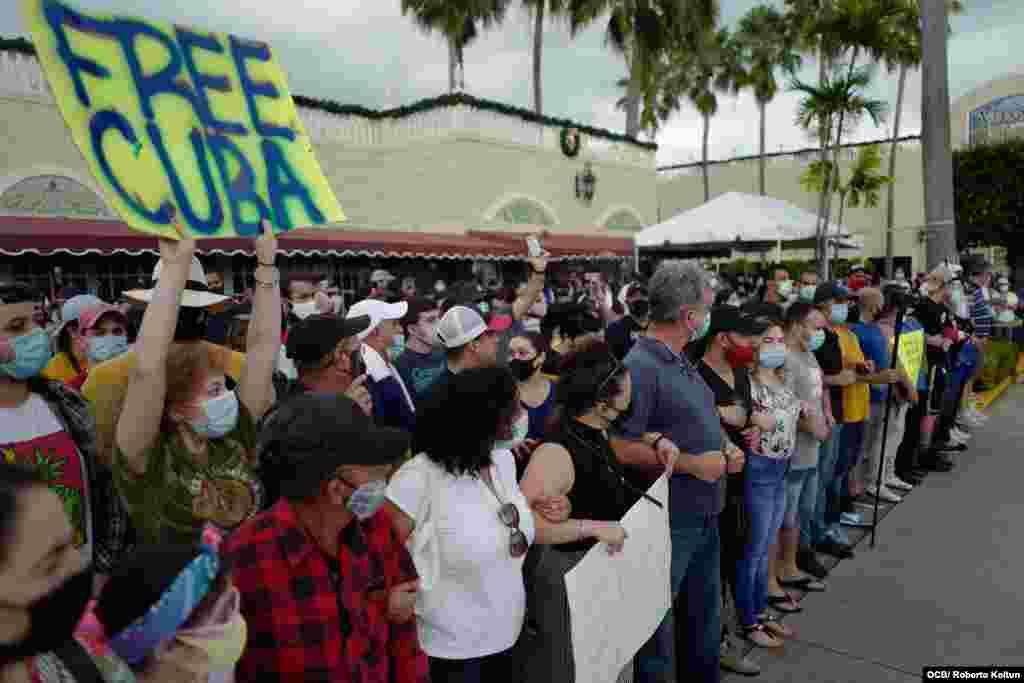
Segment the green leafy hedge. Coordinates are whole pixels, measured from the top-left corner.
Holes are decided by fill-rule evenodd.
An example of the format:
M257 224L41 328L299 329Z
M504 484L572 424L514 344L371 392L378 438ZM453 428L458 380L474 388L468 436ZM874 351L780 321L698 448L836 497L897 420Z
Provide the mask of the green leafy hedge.
M527 121L555 127L576 128L582 133L613 141L629 143L650 150L657 150L657 143L646 142L604 129L581 125L570 120L538 115L532 111L490 100L477 98L463 93L453 93L425 99L401 107L384 110L376 110L357 105L341 104L333 101L298 95L292 97L298 106L318 109L332 114L359 116L371 119L401 118L439 108L462 105L515 117ZM25 38L7 39L0 37L0 51L12 51L35 56L35 47Z
M954 152L954 183L958 247L962 248L985 245L1001 245L1008 248L1008 257L1011 267L1024 264L1024 233L1020 232L1024 224L1024 140L1011 140L991 145L981 145Z

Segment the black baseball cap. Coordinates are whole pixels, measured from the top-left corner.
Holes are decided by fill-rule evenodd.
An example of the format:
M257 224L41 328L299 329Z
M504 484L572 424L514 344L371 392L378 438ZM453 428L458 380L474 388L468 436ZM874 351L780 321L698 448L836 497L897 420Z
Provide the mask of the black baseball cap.
M331 479L339 466L376 466L396 464L408 453L411 438L408 433L400 429L377 427L369 416L349 397L335 393L304 393L287 400L272 413L262 428L258 448L258 457L268 478L276 483L279 494L292 499L302 499L316 493L321 483Z
M813 301L815 305L821 304L829 300L844 300L849 298L850 294L849 289L842 285L832 281L820 283L816 289Z
M298 322L291 327L286 346L287 356L295 362L307 364L315 363L334 350L341 339L352 337L369 328L371 320L369 316L358 316L350 318L343 318L328 314L310 316Z
M747 336L762 334L768 328L768 324L734 306L726 305L712 307L710 326L708 332L708 337L723 333L732 332Z
M408 306L406 314L400 321L403 329L409 325L414 325L418 323L420 314L429 311L438 310L438 304L431 299L424 297L418 297L408 300Z

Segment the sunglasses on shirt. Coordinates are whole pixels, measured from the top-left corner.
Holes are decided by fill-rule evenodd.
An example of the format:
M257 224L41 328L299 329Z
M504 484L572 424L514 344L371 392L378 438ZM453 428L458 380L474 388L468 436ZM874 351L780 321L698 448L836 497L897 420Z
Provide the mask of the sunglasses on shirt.
M503 503L499 509L498 514L499 519L504 525L510 529L510 553L513 558L519 558L526 554L529 547L529 543L525 534L520 528L520 515L517 507L512 503Z

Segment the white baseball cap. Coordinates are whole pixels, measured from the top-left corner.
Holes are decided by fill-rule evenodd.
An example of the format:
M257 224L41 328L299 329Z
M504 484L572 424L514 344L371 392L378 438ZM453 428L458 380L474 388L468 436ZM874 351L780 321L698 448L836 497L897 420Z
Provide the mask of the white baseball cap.
M437 335L446 348L459 348L475 340L488 330L488 326L481 315L474 309L463 306L454 306L443 315L438 324Z
M379 269L372 272L370 279L370 283L382 283L380 282L389 283L397 278L388 272L389 271Z
M404 301L391 304L375 299L366 299L355 304L349 309L346 318L352 318L367 315L370 319L370 326L356 336L362 340L372 333L381 322L388 320L400 320L405 316L408 310L408 303Z
M198 258L193 255L187 282L181 298L181 306L191 308L205 308L228 300L230 297L209 291L207 279L202 265ZM156 287L152 289L144 290L131 290L124 292L124 296L131 299L147 303L151 301ZM152 277L154 283L159 281L162 272L163 264L162 259L157 262Z

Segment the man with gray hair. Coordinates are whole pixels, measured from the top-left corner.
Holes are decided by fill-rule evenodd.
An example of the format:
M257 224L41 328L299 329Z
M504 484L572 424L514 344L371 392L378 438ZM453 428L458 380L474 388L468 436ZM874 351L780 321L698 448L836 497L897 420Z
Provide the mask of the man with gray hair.
M718 516L724 508L725 474L729 460L743 455L724 441L714 395L685 354L686 347L701 338L709 330L709 308L713 298L709 275L695 263L672 260L662 263L649 282L650 324L646 336L639 337L624 361L632 377L632 415L623 425L620 437L613 440L617 456L624 464L655 470L664 466L665 439L680 451L669 487L669 510L671 537L671 592L674 600L682 590L681 604L686 605L676 628L671 611L638 654L638 683L662 683L678 679L706 683L716 683L720 680L721 598ZM673 666L673 642L678 642L683 651L677 653L678 666Z

